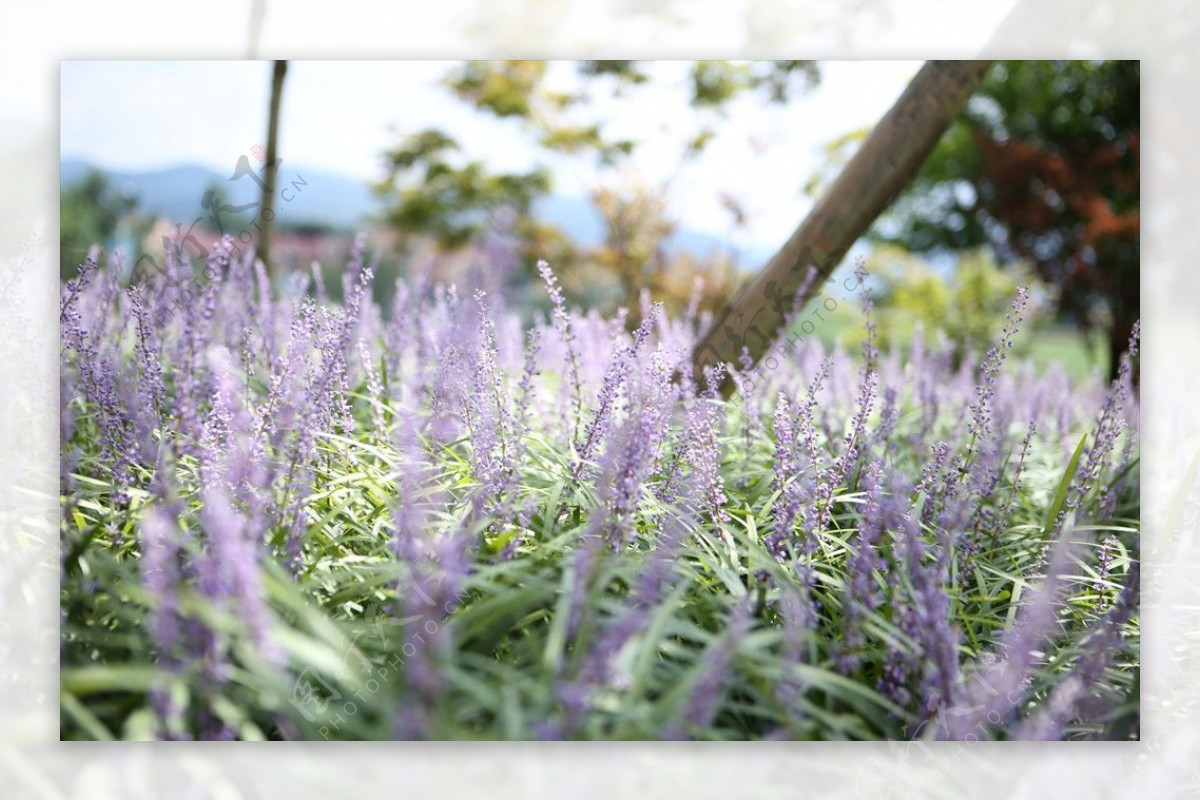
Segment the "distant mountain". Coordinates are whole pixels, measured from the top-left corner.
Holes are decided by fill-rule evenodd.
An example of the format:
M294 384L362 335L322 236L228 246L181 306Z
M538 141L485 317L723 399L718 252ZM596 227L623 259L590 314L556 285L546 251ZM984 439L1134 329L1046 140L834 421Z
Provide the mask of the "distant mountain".
M201 204L208 188L221 187L225 202L236 206L258 203L260 189L249 175L233 180L234 166L225 174L200 165L181 165L163 169L139 172L100 169L117 190L135 196L142 212L164 216L176 222L189 222L210 213ZM291 224L321 224L346 229L356 228L382 211L382 204L364 181L325 171L290 166L285 160L279 171L280 194L275 205L280 222ZM540 199L534 206L534 214L541 220L559 226L574 240L584 245L595 245L603 240L603 221L598 211L590 201L581 198L556 195ZM691 229L680 229L668 240L670 250L702 256L715 249L728 248L727 241L721 237ZM92 167L84 160L65 158L60 163L60 188L79 183ZM751 266L760 266L770 253L750 252L742 258ZM253 208L245 213L253 217Z
M100 169L116 189L136 197L141 211L165 216L176 221L189 221L208 214L201 201L209 188L221 187L225 203L239 206L260 201L259 185L248 174L233 180L234 168L223 174L206 167L195 165L183 165L164 169L141 172L129 172ZM280 167L277 180L280 188L276 201L276 211L281 222L293 224L322 224L351 229L380 211L381 205L365 182L333 173L305 168L292 168L285 161ZM60 187L65 188L81 180L92 166L80 160L63 159L60 166ZM245 214L251 218L256 211L249 209Z

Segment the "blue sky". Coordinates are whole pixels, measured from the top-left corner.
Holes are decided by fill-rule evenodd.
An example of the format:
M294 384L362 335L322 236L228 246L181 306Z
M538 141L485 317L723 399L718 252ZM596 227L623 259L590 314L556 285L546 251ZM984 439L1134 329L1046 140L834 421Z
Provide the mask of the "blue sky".
M112 169L143 170L192 163L223 170L265 137L270 66L262 61L107 62L64 61L61 70L61 154ZM823 62L821 87L782 108L748 95L732 104L718 126L719 134L700 161L677 173L669 189L670 212L686 227L723 236L729 234L729 217L717 201L720 191L732 194L749 211L750 225L737 239L748 249L780 246L811 205L801 187L822 162L822 146L844 132L872 125L902 90L922 62L876 61L872 62ZM469 156L486 159L495 169L526 169L543 156L533 148L517 122L484 118L450 95L437 81L457 62L415 61L299 61L290 63L282 108L280 155L290 164L333 171L368 181L380 177L381 153L408 132L437 125L460 140ZM663 61L647 65L654 82L617 99L597 97L587 112L605 123L605 132L642 141L632 166L639 179L658 184L675 171L682 143L702 122L686 104L687 63ZM551 159L559 194L582 196L599 178L594 168L576 159ZM552 63L548 81L567 88L574 80L570 63Z

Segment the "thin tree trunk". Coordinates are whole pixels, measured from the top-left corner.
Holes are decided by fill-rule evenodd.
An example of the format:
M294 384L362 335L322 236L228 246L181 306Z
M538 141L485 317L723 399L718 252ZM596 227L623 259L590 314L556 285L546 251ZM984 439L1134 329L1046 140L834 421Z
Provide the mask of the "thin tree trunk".
M909 183L991 65L991 61L930 61L925 64L784 246L716 318L693 352L693 364L698 381L703 379L704 368L718 364L736 364L744 347L757 364L798 300L801 307L816 295L849 249ZM804 298L795 298L811 267L816 267L819 277L810 283ZM732 390L732 382L726 380L721 388L727 396Z
M273 281L278 277L278 266L270 259L270 243L272 224L275 218L274 203L278 161L277 156L277 147L279 115L283 84L287 69L287 61L277 59L274 63L270 101L266 158L267 160L263 186L260 216L259 255L266 266Z

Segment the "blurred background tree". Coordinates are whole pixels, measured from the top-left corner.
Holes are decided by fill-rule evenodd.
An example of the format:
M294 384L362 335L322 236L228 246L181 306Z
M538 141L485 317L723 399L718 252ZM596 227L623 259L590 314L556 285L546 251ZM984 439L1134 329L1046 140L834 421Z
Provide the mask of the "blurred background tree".
M997 63L902 197L874 230L875 240L897 244L919 254L960 253L986 245L1001 264L1028 263L1053 290L1059 317L1088 333L1103 330L1108 369L1114 375L1140 309L1140 203L1139 196L1140 64L1135 61L1009 61Z
M1025 313L1024 334L1015 340L1015 353L1031 359L1042 370L1056 364L1071 375L1082 379L1107 365L1106 343L1086 340L1076 328L1057 319L1056 289L1042 280L1030 266L1022 262L1001 266L987 246L955 254L954 262L934 262L896 245L880 244L865 257L879 344L885 352L894 348L906 354L918 334L927 347L939 347L948 342L956 366L988 351L1003 326L1017 287L1029 288L1030 300ZM810 333L828 346L838 345L853 351L860 347L865 335L864 318L858 303L841 301L832 312L821 306L821 323ZM812 315L801 315L794 329L795 336L805 336L799 321L817 319Z
M874 285L872 293L880 343L883 348L909 348L914 334L920 331L926 344L935 344L940 331L951 341L956 362L985 353L992 344L1019 286L1030 288L1032 302L1026 311L1027 327L1042 327L1049 292L1047 286L1023 263L1001 267L986 247L962 252L951 270L939 269L918 255L894 245L880 245L866 261ZM848 330L861 332L861 323Z
M549 170L538 168L526 173L490 173L482 160L463 161L455 157L461 148L455 139L440 131L429 129L409 136L397 147L386 153L388 177L376 188L395 199L386 218L401 235L404 244L413 236L431 236L444 248L454 250L480 239L488 230L490 212L500 206L511 207L527 223L533 201L551 188Z
M63 189L60 195L60 276L64 281L74 276L85 259L90 248L95 245L108 248L118 232L119 225L137 206L137 198L115 190L101 172L91 169L80 182Z
M581 247L556 227L530 215L534 202L554 191L552 172L543 162L524 172L491 172L483 162L463 157L458 141L442 130L427 129L411 133L384 155L386 175L375 187L388 201L387 220L398 232L402 250L411 246L415 238L432 238L440 251L457 251L486 239L497 209L516 211L514 238L518 261L529 276L538 258L551 260L569 293L593 306L628 308L631 327L640 322L640 295L647 289L674 310L681 310L696 286L696 277L703 277L700 309L715 309L736 287L738 278L727 254L716 253L706 259L667 252L666 243L678 225L667 211L672 178L689 162L702 156L731 100L745 92L758 92L767 103L784 103L819 84L820 70L812 61L696 61L689 66L689 107L697 113L698 127L683 148L672 176L658 186L646 183L627 167L640 142L607 134L604 122L595 118L593 101L600 96L620 97L650 82L638 61L576 61L574 90L566 91L548 86L546 61L465 61L445 75L444 86L480 113L519 121L545 155L581 158L596 169L600 179L588 195L603 224L603 241L596 247ZM745 213L734 203L723 203L735 221Z

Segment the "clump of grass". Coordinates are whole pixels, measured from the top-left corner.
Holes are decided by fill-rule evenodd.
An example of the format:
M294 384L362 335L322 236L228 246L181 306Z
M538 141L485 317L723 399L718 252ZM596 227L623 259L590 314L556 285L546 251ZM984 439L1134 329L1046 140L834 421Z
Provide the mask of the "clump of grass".
M747 394L722 400L718 373L693 383L688 358L699 331L695 319L667 320L651 309L633 335L617 320L568 310L548 267L543 267L555 312L526 331L501 298L444 286L400 286L388 319L369 301L372 276L359 244L345 273L345 305L314 300L301 280L273 298L251 264L224 243L203 267L213 279L198 297L170 282L194 269L176 249L166 275L141 288L118 285L119 265L86 264L62 297L62 734L63 738L430 739L631 739L1126 738L1137 735L1138 591L1137 405L1127 366L1112 387L1078 383L1006 359L1021 322L1022 295L991 352L956 369L948 347L877 355L869 337L864 359L806 344Z

